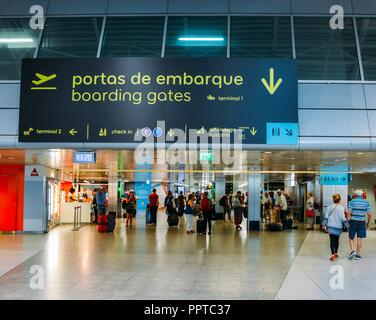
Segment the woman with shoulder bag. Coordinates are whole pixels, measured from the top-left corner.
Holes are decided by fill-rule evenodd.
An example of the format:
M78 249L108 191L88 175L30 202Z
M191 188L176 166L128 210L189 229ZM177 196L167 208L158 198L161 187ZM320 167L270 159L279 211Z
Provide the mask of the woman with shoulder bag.
M333 261L339 257L338 254L339 238L343 230L343 226L348 228L349 224L346 218L344 213L345 211L344 207L340 205L341 198L340 194L335 194L331 197L333 197L333 204L328 207L325 216L323 223L322 223L324 231L328 233L330 238L330 246L332 255L329 261Z

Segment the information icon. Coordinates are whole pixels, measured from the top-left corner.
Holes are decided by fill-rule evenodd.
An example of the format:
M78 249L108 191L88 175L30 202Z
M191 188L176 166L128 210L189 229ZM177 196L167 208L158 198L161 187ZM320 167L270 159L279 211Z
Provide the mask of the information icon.
M160 137L162 134L162 129L158 127L156 127L155 129L154 127L153 134L155 137Z
M150 136L152 132L150 128L148 127L146 127L142 129L142 135L146 137L149 137Z

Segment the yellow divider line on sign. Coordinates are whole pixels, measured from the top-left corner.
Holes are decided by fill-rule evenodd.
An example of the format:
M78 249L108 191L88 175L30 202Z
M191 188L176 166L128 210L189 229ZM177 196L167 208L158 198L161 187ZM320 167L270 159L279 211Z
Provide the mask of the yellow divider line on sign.
M34 90L55 90L58 88L54 87L32 87L29 89Z

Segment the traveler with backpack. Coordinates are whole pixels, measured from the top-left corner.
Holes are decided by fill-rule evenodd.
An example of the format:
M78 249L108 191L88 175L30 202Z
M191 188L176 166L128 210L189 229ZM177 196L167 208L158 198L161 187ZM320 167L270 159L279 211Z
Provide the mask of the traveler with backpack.
M344 224L348 229L349 224L345 216L345 211L344 207L340 205L341 198L340 194L335 194L332 196L334 203L330 205L327 209L324 220L322 224L323 226L323 230L329 234L330 240L330 246L332 255L329 261L333 261L339 257L338 254L339 238L342 233Z
M205 224L205 228L206 230L206 225L208 225L208 235L212 234L211 233L211 228L212 212L212 208L210 199L208 197L208 192L204 192L203 197L203 198L201 201L201 211L203 212L203 216Z
M175 204L175 200L173 196L171 191L168 191L168 194L166 198L164 203L166 207L166 212L168 216L168 217L167 221L170 227L175 226L173 227L177 227L179 223L179 219L177 214Z
M314 199L311 192L308 192L307 196L306 209L306 218L307 230L313 230L314 220Z
M178 210L178 215L181 216L184 214L185 200L185 196L184 198L183 192L180 192L180 194L177 199L178 205L177 204Z
M193 229L192 231L194 213L193 209L195 205L194 202L194 198L193 194L190 194L188 197L188 201L185 209L185 213L187 233L188 234L194 233Z
M234 204L234 221L236 226L236 230L242 230L242 227L240 226L242 222L243 216L243 210L244 212L243 205L244 205L240 191L239 190L234 198L233 206Z
M223 207L224 214L224 218L223 218L226 223L226 214L228 214L229 218L229 222L233 223L232 222L231 215L231 204L230 200L231 194L227 194L229 195L224 195L220 200L219 204Z

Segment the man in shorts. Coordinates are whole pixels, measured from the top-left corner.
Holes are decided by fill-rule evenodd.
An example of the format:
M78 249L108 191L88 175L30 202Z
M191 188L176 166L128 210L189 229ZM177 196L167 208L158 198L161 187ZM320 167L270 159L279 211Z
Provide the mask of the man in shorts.
M371 219L371 208L369 202L362 197L364 191L360 190L355 191L356 196L350 203L347 213L347 219L350 223L349 236L349 240L351 251L349 259L355 258L355 260L361 260L360 252L362 245L362 239L366 238L366 231L369 227ZM354 250L354 240L356 234L357 236L357 251ZM366 223L367 217L368 215L368 220Z

